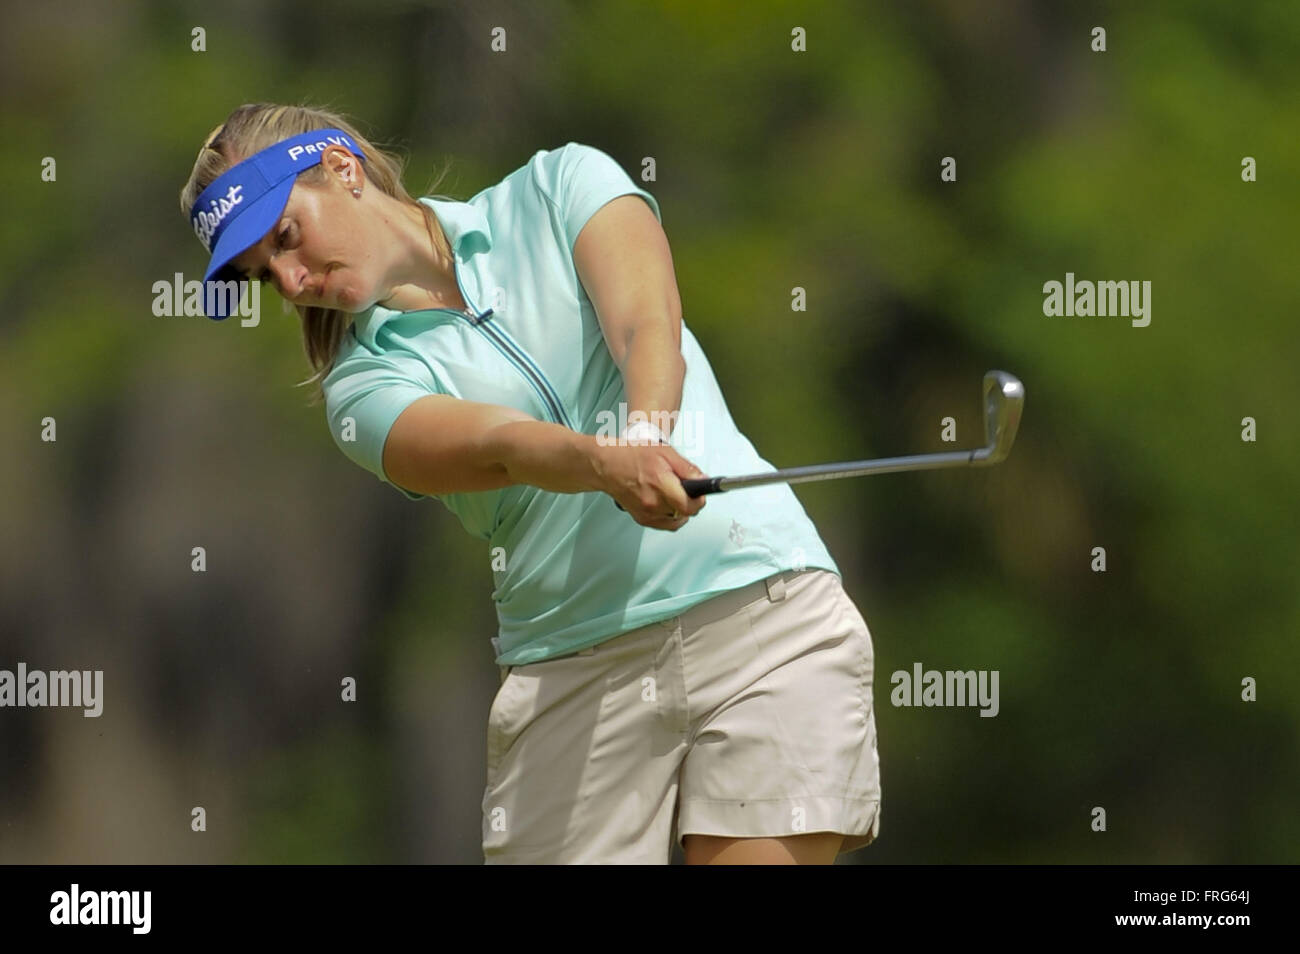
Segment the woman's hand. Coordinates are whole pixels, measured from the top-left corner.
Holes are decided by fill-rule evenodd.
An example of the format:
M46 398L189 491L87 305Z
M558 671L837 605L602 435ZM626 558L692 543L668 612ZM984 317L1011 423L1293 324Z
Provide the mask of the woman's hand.
M701 478L707 476L693 464L681 456L668 444L643 445L597 445L593 455L593 465L599 477L601 490L609 495L639 524L656 529L676 531L705 506L705 497L691 498L686 494L681 482L682 478Z

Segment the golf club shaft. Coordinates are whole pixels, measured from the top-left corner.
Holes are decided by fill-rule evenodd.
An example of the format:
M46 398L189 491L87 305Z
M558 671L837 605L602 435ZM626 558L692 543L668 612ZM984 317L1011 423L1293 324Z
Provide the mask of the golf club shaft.
M973 465L977 460L978 450L954 452L806 466L736 477L692 478L683 479L682 483L687 495L693 498L712 493L773 483L795 483L861 476L871 474L938 469Z
M690 478L681 480L686 494L693 498L708 494L772 483L795 483L892 472L915 471L967 466L986 466L998 463L1007 457L1017 432L1024 401L1024 387L1017 377L1003 371L993 370L986 373L983 381L985 446L974 450L807 466L737 477Z

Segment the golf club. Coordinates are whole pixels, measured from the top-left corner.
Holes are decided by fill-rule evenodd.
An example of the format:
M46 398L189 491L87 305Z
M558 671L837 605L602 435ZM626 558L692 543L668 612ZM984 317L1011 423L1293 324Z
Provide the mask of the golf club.
M985 447L972 450L798 467L751 475L735 477L690 478L681 481L689 497L778 482L794 483L886 473L968 466L986 466L998 463L1007 458L1018 428L1024 404L1024 389L1020 380L1006 372L993 370L986 373L983 380Z

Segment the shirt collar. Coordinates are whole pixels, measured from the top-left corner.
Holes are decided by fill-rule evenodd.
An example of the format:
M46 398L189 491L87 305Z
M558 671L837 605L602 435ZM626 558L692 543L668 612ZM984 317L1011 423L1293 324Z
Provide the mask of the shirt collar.
M491 231L486 217L478 205L468 202L422 197L418 201L433 211L453 251L454 264L458 268L476 253L489 251L492 246ZM376 349L376 336L381 326L401 312L377 304L354 317L353 329L359 341L372 350Z

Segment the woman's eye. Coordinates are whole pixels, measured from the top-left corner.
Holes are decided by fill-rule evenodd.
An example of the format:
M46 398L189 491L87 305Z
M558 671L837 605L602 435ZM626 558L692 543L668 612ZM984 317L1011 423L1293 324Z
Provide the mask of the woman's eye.
M293 226L291 223L287 223L276 234L275 248L278 250L283 249L287 243ZM264 282L271 280L269 270L264 268L256 277L256 280Z

